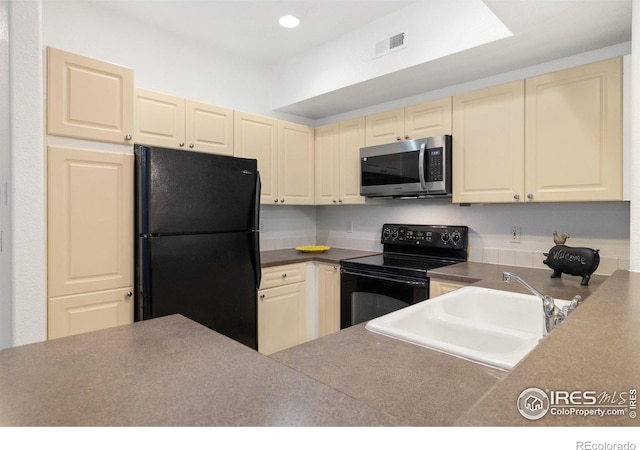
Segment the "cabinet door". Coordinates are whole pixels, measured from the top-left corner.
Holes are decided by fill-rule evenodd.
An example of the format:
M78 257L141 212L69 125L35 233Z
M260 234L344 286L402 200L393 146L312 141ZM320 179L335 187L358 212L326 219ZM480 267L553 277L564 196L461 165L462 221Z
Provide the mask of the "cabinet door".
M187 146L189 150L220 154L233 156L234 152L233 139L233 110L187 99L185 106L185 130Z
M318 288L319 306L319 336L321 337L340 330L340 272L338 264L318 264L319 274L319 284Z
M185 128L184 124L185 110L185 100L182 98L147 90L136 88L135 101L135 143L171 148L181 149L185 148Z
M49 134L103 141L121 143L129 142L133 133L134 90L132 69L89 58L48 47L47 129Z
M366 146L380 145L402 140L404 137L404 109L401 108L372 115L366 116L366 131L365 138Z
M53 297L126 287L133 285L133 170L134 160L133 155L48 147L48 296Z
M536 201L575 201L622 200L622 58L608 60L547 74L526 80L526 190L528 199Z
M279 169L278 176L279 203L298 205L313 205L315 200L314 191L314 133L313 128L300 124L278 121L279 138L278 142L279 150L278 165Z
M337 203L340 197L339 187L340 181L340 169L338 161L340 150L340 124L332 124L324 126L315 129L315 203L320 205L323 204L333 204Z
M511 202L523 200L524 178L524 80L514 82L453 96L453 203L493 202Z
M339 184L340 202L347 204L361 204L365 202L365 197L360 195L361 176L360 157L360 148L365 147L365 119L362 117L342 122L340 125L340 135L339 156L338 160L340 181Z
M268 204L278 203L278 172L277 168L278 142L278 123L276 119L235 111L234 116L234 156L257 159L262 185L261 203Z
M405 108L404 113L404 119L405 123L404 136L405 139L417 139L446 134L451 134L452 126L452 97L445 98L420 104Z
M131 286L119 289L87 293L54 298L50 299L48 303L48 339L52 339L133 323L134 300Z
M460 288L465 286L467 284L461 283L457 283L441 281L430 279L430 289L429 298L433 298L456 290Z
M259 290L258 295L258 344L259 352L267 355L305 342L306 338L306 283L295 283L269 289Z

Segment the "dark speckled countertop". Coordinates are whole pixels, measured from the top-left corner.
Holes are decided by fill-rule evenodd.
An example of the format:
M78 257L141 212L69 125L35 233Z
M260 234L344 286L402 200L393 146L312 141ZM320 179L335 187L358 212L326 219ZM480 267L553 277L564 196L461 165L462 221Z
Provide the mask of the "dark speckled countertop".
M328 251L319 253L303 253L292 248L288 249L261 251L261 263L262 267L266 267L312 261L316 261L337 264L342 260L377 254L381 252L356 250L337 248L330 248Z
M581 294L589 294L583 304L510 372L488 368L458 358L368 332L361 324L266 357L181 316L171 316L86 334L7 349L0 351L0 425L139 425L258 426L304 425L389 426L393 425L518 426L639 426L629 399L630 392L640 386L640 274L620 271L607 278L597 278ZM515 405L522 391L533 386L545 391L592 391L609 395L623 394L626 410L621 416L554 415L550 412L540 420L528 420L520 415ZM548 288L566 298L580 288L578 279L548 280L549 271L463 263L431 274L439 278L497 288L518 289L517 285L501 282L501 271L512 269L544 292Z

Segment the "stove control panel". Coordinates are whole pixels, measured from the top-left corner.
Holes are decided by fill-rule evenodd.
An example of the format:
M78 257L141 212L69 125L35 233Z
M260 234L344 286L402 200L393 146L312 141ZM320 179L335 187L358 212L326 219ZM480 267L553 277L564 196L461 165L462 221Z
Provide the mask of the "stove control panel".
M422 225L412 225L384 224L382 230L381 244L386 244L412 246L420 246L432 248L443 248L461 250L465 250L467 245L468 227L464 226Z

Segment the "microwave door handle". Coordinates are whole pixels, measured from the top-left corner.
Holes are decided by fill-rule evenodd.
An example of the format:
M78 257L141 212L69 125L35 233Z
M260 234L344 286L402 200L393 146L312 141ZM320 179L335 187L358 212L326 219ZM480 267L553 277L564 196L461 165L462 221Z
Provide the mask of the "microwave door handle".
M428 188L427 183L425 176L425 168L426 162L425 158L426 150L426 143L422 143L420 147L419 158L419 178L421 186L423 190L427 191Z

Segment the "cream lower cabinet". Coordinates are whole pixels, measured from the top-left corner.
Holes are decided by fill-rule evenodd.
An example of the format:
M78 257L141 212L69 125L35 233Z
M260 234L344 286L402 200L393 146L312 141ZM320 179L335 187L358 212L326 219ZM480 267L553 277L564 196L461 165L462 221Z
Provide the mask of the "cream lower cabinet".
M315 133L315 204L363 204L366 198L360 195L360 163L359 150L365 145L364 140L365 127L364 118L358 118L316 128Z
M416 139L445 134L451 134L452 126L452 100L450 96L445 98L367 116L366 121L366 131L365 138L366 146L379 145L409 139Z
M130 143L133 133L134 89L134 73L132 69L48 47L47 82L47 134L118 143Z
M133 322L134 301L133 296L133 155L52 147L48 147L48 284L48 335L49 339Z
M340 266L337 264L318 263L318 290L319 312L319 337L325 336L340 330Z
M135 89L135 130L134 134L136 143L209 153L228 155L233 155L234 148L233 141L233 110L205 103L139 88Z
M455 96L453 102L453 202L465 203L595 201L614 201L622 199L622 58L615 58Z
M467 285L466 283L459 283L439 280L431 278L430 281L430 287L429 298L433 298L456 290Z
M262 280L258 296L258 351L266 355L306 342L306 267L304 263L262 268Z

